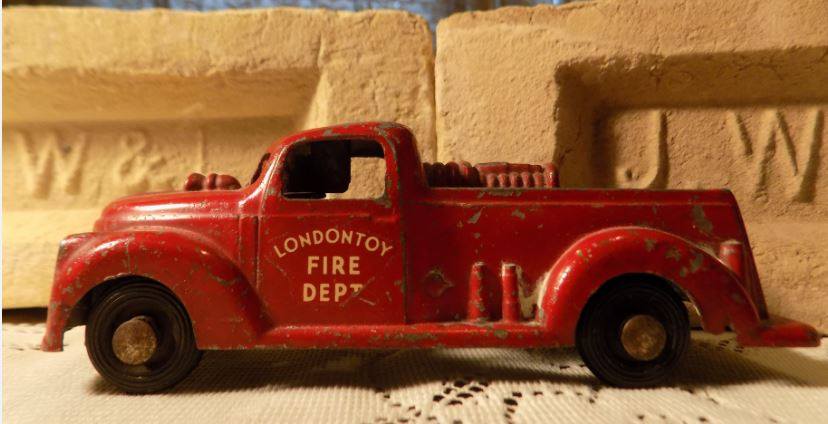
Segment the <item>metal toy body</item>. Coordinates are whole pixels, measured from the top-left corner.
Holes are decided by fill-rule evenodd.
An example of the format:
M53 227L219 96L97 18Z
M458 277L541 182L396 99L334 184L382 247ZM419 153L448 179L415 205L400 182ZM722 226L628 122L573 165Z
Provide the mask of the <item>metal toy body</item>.
M61 243L43 347L47 351L61 350L63 332L71 325L87 323L87 348L98 371L121 388L135 392L157 391L182 379L197 364L199 350L265 348L409 348L485 346L532 347L576 345L588 366L605 381L626 387L659 384L681 355L689 336L685 303L699 309L704 330L718 334L730 326L744 346L816 346L819 334L808 325L769 316L740 212L732 194L725 190L667 191L558 188L556 168L517 164L421 164L413 135L402 125L366 122L307 131L273 144L250 183L242 187L230 176L190 177L187 191L130 196L107 206L92 232L70 236ZM382 157L386 163L385 194L376 199L328 199L324 195L348 189L351 157Z

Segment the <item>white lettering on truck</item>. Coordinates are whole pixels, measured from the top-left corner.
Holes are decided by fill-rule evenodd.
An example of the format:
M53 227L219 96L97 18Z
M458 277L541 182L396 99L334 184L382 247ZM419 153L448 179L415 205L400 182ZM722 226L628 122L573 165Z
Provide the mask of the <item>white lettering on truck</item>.
M315 301L324 302L328 302L332 300L337 303L343 300L349 289L355 294L362 290L363 285L356 283L321 283L317 284L311 283L304 283L302 292L303 302L310 302ZM331 298L331 290L333 287L333 295Z
M348 277L361 276L360 261L360 255L308 255L306 261L306 273L308 280L313 281L322 276L343 276L347 281L322 282L303 282L301 298L303 302L319 302L323 303L343 301L349 297L358 294L364 287L363 283L347 282ZM274 249L277 256L281 258L307 247L323 244L352 246L359 247L370 253L383 257L394 247L378 237L372 235L351 230L342 230L335 228L329 228L325 230L313 230L308 232L287 237L282 241L281 246L275 244Z
M351 230L342 230L334 228L330 228L324 231L320 230L315 230L293 236L288 237L283 241L281 246L275 245L274 249L278 257L282 258L303 248L309 246L317 245L325 243L330 244L350 245L363 248L369 252L379 252L382 258L394 247L385 241L380 240L378 237Z

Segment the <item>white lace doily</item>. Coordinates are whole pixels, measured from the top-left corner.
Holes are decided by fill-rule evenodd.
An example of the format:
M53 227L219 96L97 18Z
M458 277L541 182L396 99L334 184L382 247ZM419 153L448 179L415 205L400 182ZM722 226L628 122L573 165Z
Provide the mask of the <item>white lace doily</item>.
M185 382L167 393L142 396L123 395L103 381L92 368L83 346L83 327L68 331L64 353L42 353L37 348L44 329L42 324L3 324L3 419L9 423L82 422L218 422L229 424L245 422L380 423L443 423L664 422L683 423L728 422L763 423L826 422L828 415L828 340L817 349L742 349L729 338L697 334L673 387L647 390L623 390L604 386L590 374L573 350L480 349L454 349L383 351L258 351L206 353L201 364Z

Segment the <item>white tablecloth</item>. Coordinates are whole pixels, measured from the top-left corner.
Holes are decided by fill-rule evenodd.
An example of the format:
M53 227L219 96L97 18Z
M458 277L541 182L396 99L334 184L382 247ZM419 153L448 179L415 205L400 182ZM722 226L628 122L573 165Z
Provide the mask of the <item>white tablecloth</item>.
M694 334L694 342L672 387L646 390L623 390L604 386L589 373L573 350L482 349L375 351L276 351L208 352L195 372L184 382L168 393L140 396L121 394L102 380L89 363L83 344L83 327L68 331L64 353L45 353L37 350L44 324L3 324L3 419L10 423L83 422L218 422L226 424L243 422L386 423L437 422L441 423L620 422L738 422L753 423L828 422L828 340L816 349L742 349L729 337Z

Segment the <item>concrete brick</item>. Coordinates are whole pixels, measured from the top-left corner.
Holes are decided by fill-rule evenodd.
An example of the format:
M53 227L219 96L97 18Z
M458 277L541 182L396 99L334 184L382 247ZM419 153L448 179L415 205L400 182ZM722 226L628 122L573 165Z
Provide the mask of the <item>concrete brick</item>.
M424 158L435 157L432 38L425 21L409 13L386 11L352 13L317 10L279 9L198 13L151 10L132 12L93 9L4 7L3 13L3 307L45 306L59 240L67 234L89 230L103 205L121 195L179 188L188 172L226 172L248 180L266 146L279 137L299 129L367 119L399 121L416 131Z
M436 86L438 158L476 162L497 159L543 163L552 160L559 164L563 186L661 188L729 187L735 194L746 218L771 310L814 323L828 333L828 161L824 160L828 99L828 1L754 0L732 1L704 0L636 1L604 0L571 4L563 7L505 8L494 11L456 14L440 22L437 31Z

